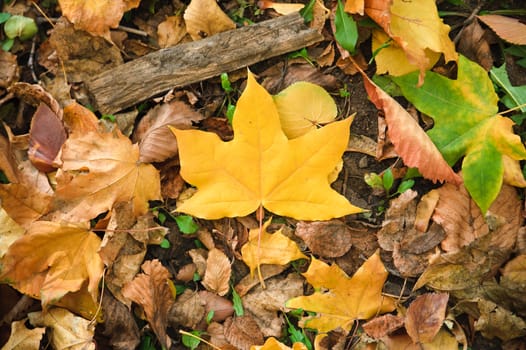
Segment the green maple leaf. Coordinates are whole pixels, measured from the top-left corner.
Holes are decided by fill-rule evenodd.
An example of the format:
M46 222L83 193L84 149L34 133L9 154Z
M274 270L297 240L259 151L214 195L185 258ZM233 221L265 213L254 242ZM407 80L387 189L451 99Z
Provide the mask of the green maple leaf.
M526 158L526 150L519 137L512 132L513 122L508 118L498 115L498 97L486 72L480 66L460 55L458 63L458 75L456 81L432 72L427 72L424 84L418 89L418 71L392 79L400 86L404 95L417 109L433 118L436 125L427 133L451 166L463 156L462 174L465 185L470 194L484 214L500 191L505 172L514 172L510 164Z

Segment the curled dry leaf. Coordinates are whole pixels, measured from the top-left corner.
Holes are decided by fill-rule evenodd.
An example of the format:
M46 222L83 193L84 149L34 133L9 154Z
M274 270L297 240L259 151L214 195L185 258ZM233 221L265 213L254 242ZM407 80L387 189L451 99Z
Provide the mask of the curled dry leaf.
M187 32L191 36L193 40L199 40L218 33L236 28L236 24L224 13L215 0L192 0L184 12L184 18L186 25Z
M170 273L157 259L146 261L141 267L144 273L138 275L133 281L126 284L122 290L122 294L142 307L145 313L146 318L159 340L165 348L169 348L171 343L171 339L166 333L168 318L168 312L173 304L175 297L169 284Z
M220 250L216 248L214 248L209 251L206 263L206 269L202 284L204 285L207 290L216 293L221 296L227 295L230 287L229 285L231 273L231 265L227 256Z
M252 345L262 345L264 342L264 338L262 333L254 319L249 314L244 316L236 317L232 317L225 320L224 324L225 330L224 328L225 337L230 344L241 350L249 350Z
M219 296L211 292L205 291L198 292L200 298L204 304L205 308L205 315L208 315L211 311L213 314L212 321L219 322L223 321L234 313L233 303L225 297Z
M57 115L59 119L62 119L62 110L57 100L48 92L40 85L36 84L30 84L23 82L17 82L11 86L10 91L25 102L37 108L42 102L46 105Z
M405 327L408 334L410 336L414 343L431 343L440 330L445 318L447 304L449 297L447 293L429 293L419 296L413 301L407 310L405 321Z
M491 53L490 44L488 39L487 30L484 30L480 25L478 21L473 21L472 23L465 27L462 31L459 42L458 49L459 52L471 60L476 62L482 66L487 71L489 71L493 65L493 58Z
M203 119L201 115L183 102L179 101L175 101L165 104L159 105L152 109L142 118L133 134L132 140L139 143L140 161L145 163L158 162L162 162L176 155L178 150L177 143L168 127L169 126L175 127L179 129L188 129L192 126L192 122L196 122Z
M95 36L101 36L111 42L110 33L110 28L117 28L122 17L125 12L138 6L141 0L115 0L111 1L101 0L79 1L75 0L59 0L59 4L63 14L69 21L75 25L75 28L86 31Z
M522 23L519 19L498 15L484 15L476 17L482 21L495 31L499 37L513 44L520 45L526 45L526 38L525 34L526 30L526 24Z
M333 219L328 221L300 222L296 225L295 235L301 238L307 245L313 254L325 257L340 257L348 252L352 245L352 238L351 231L347 225L341 221Z
M56 168L54 161L62 146L66 139L66 134L64 126L62 122L56 114L45 104L41 102L33 116L29 133L29 144L28 157L36 168L45 173L54 171Z
M53 308L45 312L33 312L28 315L30 322L33 326L47 327L51 330L49 338L54 349L72 349L95 350L96 346L93 339L95 330L95 323L78 316L63 308Z

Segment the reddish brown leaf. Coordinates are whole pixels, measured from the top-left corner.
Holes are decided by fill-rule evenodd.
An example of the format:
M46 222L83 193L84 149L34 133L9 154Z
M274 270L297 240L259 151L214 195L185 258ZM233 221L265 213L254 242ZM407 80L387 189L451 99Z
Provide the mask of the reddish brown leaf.
M140 274L131 282L125 285L122 291L123 295L141 306L146 314L146 318L159 340L166 349L170 347L171 341L166 332L168 317L168 312L174 302L174 295L169 285L170 273L157 259L146 261L141 267L144 273Z
M407 166L416 167L424 177L429 179L434 182L441 181L445 181L457 184L462 183L461 179L446 162L437 148L425 132L411 116L400 104L381 89L361 71L363 77L366 90L371 100L377 108L383 110L388 127L387 133L397 152L404 161Z
M407 311L405 322L405 327L409 335L412 339L414 343L427 343L432 342L434 338L441 328L445 318L445 314L448 300L449 297L447 293L441 293L437 294L433 293L428 293L418 297L412 302Z
M489 71L493 65L493 59L490 48L490 44L488 40L488 36L486 34L487 30L484 30L480 25L478 21L474 21L463 29L458 46L458 51L471 60L478 63L487 71Z
M214 312L213 313L212 321L221 322L232 315L234 312L233 303L226 298L207 291L199 291L198 294L204 305L206 314L207 316L210 312Z
M31 123L28 154L29 158L36 168L45 173L50 172L55 170L56 166L52 165L58 153L66 139L66 133L63 124L56 114L44 103L40 103L32 119Z

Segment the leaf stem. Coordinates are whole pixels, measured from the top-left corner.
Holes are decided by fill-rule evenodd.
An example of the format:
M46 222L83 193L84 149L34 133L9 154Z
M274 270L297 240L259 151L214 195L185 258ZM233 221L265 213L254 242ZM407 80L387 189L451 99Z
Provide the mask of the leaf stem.
M259 228L258 240L257 255L256 260L257 258L257 268L258 278L263 289L267 289L261 272L260 263L260 252L261 240L263 229L263 217L264 213L262 204L261 204L257 210L256 217L258 218Z

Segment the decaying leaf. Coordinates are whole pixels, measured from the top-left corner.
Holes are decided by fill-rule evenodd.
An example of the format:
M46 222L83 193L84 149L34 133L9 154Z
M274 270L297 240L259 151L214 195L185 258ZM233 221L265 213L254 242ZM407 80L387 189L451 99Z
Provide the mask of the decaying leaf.
M227 295L230 287L229 285L231 273L231 265L227 256L220 250L216 248L214 248L209 251L206 263L206 271L202 282L209 292L210 291L216 293L221 296Z
M99 214L112 208L115 203L131 201L133 205L133 210L136 217L147 212L149 200L160 199L160 181L158 172L153 166L139 162L139 148L117 130L112 132L102 133L92 132L84 134L72 134L63 146L61 158L62 164L57 174L57 185L56 194L57 198L67 201L66 205L59 210L64 213L64 219L76 220L80 221L92 219Z
M524 35L526 31L526 25L519 20L514 18L498 15L489 14L476 17L481 20L497 33L499 37L511 43L518 45L526 45L526 36Z
M401 334L391 335L381 338L382 341L388 349L420 350L458 350L459 345L455 337L450 333L446 330L442 329L435 337L432 342L427 343L423 344L419 344L413 343L412 339L406 334Z
M225 337L230 344L241 350L249 350L254 345L260 345L264 343L264 338L257 324L252 317L248 315L244 315L244 316L227 318L224 323L225 330L224 331Z
M18 321L11 322L11 334L8 341L3 345L2 349L9 350L17 350L34 349L38 349L40 345L41 339L45 332L45 327L36 327L32 329L28 329L25 325L26 319Z
M178 150L177 143L173 141L173 135L169 130L168 125L181 129L188 129L193 125L191 124L204 118L186 104L180 101L173 101L173 102L157 106L153 108L142 118L134 132L132 141L139 142L140 161L144 163L157 162L162 162L176 155Z
M41 299L44 307L60 299L68 293L77 291L86 286L95 306L99 296L98 285L103 273L103 264L97 252L100 245L100 238L80 225L65 224L43 221L39 221L32 224L26 234L12 244L2 259L2 268L0 274L0 280L7 281L14 287L23 293L35 298ZM74 310L80 312L84 310Z
M365 87L371 101L375 104L377 108L383 110L388 127L387 133L391 141L394 145L396 151L408 166L417 168L423 176L435 182L440 181L447 181L457 184L461 182L460 178L447 163L439 150L420 126L402 106L379 87L362 71L361 71Z
M350 228L341 221L333 219L329 221L318 221L308 222L300 221L296 226L295 235L301 238L307 245L312 253L320 256L333 258L342 256L348 252L352 245L352 236Z
M277 214L307 220L323 220L363 211L350 204L347 199L330 188L328 178L340 160L348 140L350 119L332 123L293 140L288 140L281 130L278 113L271 96L258 84L253 76L249 73L247 87L238 101L233 121L234 140L224 143L214 134L193 130L182 130L172 129L176 136L180 152L181 174L185 180L198 188L195 195L178 206L177 210L199 217L211 219L226 217L245 216L262 206ZM216 155L210 158L210 150ZM244 166L240 167L240 161Z
M50 328L50 339L51 343L55 349L72 349L95 350L96 346L93 339L95 330L95 323L78 316L63 308L52 308L46 312L33 312L28 315L30 322L33 326L44 327Z
M299 82L291 85L273 97L280 119L281 127L286 136L291 139L304 135L309 131L314 130L320 126L334 121L337 115L337 107L333 99L321 86L306 82Z
M487 338L491 339L497 337L505 341L516 338L521 337L526 335L526 321L516 315L511 311L504 308L488 300L481 299L477 303L479 309L480 315L474 325L475 330L480 332Z
M479 64L487 71L489 71L493 65L493 59L490 46L488 31L483 29L478 21L473 21L472 23L463 28L458 45L458 52L473 61Z
M241 252L243 261L249 266L251 275L253 275L254 271L262 264L273 264L284 265L294 260L303 258L307 258L300 250L296 243L281 233L281 229L271 234L266 231L270 224L271 220L265 222L260 230L259 228L250 230L249 237L249 241L242 247Z
M314 328L321 332L326 332L340 327L348 332L356 319L367 319L373 316L394 310L394 301L389 297L382 296L382 288L388 274L380 259L378 251L362 265L351 279L335 264L331 266L313 258L307 272L303 274L309 283L317 290L321 288L327 291L317 291L311 295L294 298L285 303L288 308L300 308L306 311L312 311L319 314L315 317L307 318L304 323L305 327Z
M75 28L83 30L93 35L103 37L111 42L110 35L110 28L116 28L125 12L138 6L141 0L117 0L113 1L99 0L82 1L76 0L59 0L59 4L63 15L71 22L75 25Z
M498 108L497 103L498 99L491 81L483 68L460 55L458 66L458 76L456 80L452 80L433 72L427 73L426 81L420 88L416 87L418 78L417 73L392 78L400 87L404 95L417 109L433 118L435 122L434 127L427 133L450 165L454 164L463 156L462 175L466 188L484 214L500 192L504 174L504 165L503 156L505 155L517 162L526 158L526 149L522 143L519 136L514 134L512 128L514 123L511 119L496 115Z
M431 343L440 330L444 321L448 299L448 293L428 293L419 296L412 302L407 310L405 321L405 327L408 334L410 336L414 343Z
M365 332L370 336L376 339L382 338L403 327L404 325L404 317L392 315L393 314L387 314L380 316L376 317L371 320L367 322L362 326Z
M236 24L224 13L215 0L192 0L184 12L184 18L186 25L187 32L191 36L193 40L199 40L221 32L237 28Z
M110 339L109 343L114 349L119 350L135 349L139 345L140 339L139 330L131 312L124 304L120 302L109 292L105 292L102 301L102 306L104 310L104 314L108 316L104 319L104 329L103 334Z
M133 281L126 284L122 290L122 294L142 307L149 323L159 340L165 348L169 348L171 343L171 339L166 333L168 318L168 313L174 301L175 296L170 285L170 273L157 259L146 261L141 267L144 273L138 275Z

